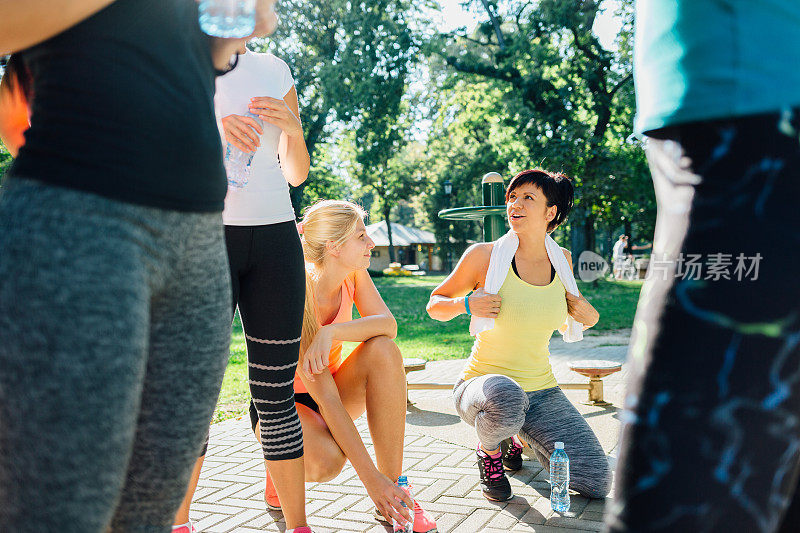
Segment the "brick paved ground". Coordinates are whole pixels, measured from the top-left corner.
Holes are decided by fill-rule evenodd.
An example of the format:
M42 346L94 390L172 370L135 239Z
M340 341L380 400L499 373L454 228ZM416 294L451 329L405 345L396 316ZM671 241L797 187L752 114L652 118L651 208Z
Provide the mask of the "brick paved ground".
M516 498L506 503L491 503L481 495L474 453L474 431L455 418L449 391L412 391L411 400L416 404L409 410L404 458L405 470L414 487L415 495L436 518L440 532L466 533L510 531L548 533L600 530L604 500L591 500L572 494L571 511L563 515L550 511L548 475L536 460L528 457L522 470L510 478ZM190 516L200 531L224 533L228 532L283 531L285 527L280 513L268 512L263 501L264 465L260 450L249 428L247 418L228 421L212 426L210 447ZM371 513L373 505L349 463L335 481L319 484L307 484L307 512L314 532L379 532L392 530L374 519ZM627 332L622 332L616 337L589 338L582 343L566 345L556 338L552 344L554 370L559 381L579 381L583 379L569 373L566 365L569 360L592 358L624 360ZM586 391L568 391L568 396L584 415L613 459L618 429L617 409L582 406ZM411 381L454 381L464 361L430 362L426 371L411 376ZM625 373L618 373L606 379L606 397L618 405L622 398ZM372 449L365 417L355 423L371 453Z

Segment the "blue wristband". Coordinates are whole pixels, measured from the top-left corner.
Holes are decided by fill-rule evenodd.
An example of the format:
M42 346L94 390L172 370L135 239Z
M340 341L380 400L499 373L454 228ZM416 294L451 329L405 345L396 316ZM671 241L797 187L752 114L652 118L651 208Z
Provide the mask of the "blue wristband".
M470 316L472 315L472 314L469 307L469 298L472 293L472 290L465 298L465 304L466 314Z

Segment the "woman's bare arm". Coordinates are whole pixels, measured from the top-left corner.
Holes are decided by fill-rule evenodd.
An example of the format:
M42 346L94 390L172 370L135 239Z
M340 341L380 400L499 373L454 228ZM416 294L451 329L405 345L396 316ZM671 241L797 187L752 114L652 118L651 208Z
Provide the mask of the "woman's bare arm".
M430 318L441 321L448 321L457 316L466 312L465 298L468 293L483 284L491 255L493 243L482 243L471 246L464 254L451 274L433 291L426 308ZM481 288L475 294L469 297L470 312L474 315L482 317L495 318L500 309L500 296L485 294Z
M308 177L310 166L310 157L306 146L302 128L301 126L298 135L288 135L285 130L282 133L279 146L279 150L281 165L287 180L291 185L296 187L302 184ZM293 113L299 125L300 117L298 98L295 85L292 87L283 98L289 110Z
M28 103L19 83L11 83L9 72L7 70L0 84L0 139L14 158L25 141L24 132L29 128L29 114Z

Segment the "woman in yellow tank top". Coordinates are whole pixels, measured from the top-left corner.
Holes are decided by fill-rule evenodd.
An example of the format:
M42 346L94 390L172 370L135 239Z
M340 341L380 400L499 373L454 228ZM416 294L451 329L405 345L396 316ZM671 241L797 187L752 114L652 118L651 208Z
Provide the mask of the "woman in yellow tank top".
M461 418L475 427L480 440L477 453L483 493L489 500L504 501L514 496L504 470L518 470L522 464L520 437L528 443L543 466L549 469L549 458L557 441L564 442L570 458L570 488L588 497L604 498L610 489L611 474L604 451L586 422L558 387L549 362L549 342L554 330L563 330L568 315L589 328L598 322L599 314L586 299L567 292L548 256L545 245L545 237L565 220L573 204L573 187L568 177L537 169L522 172L512 179L506 191L507 214L511 229L519 239L519 246L498 294L489 294L484 291L493 243L476 244L467 250L450 276L433 291L427 309L433 319L447 321L465 312L495 320L495 327L477 334L469 359L454 390L456 408ZM572 259L568 250L562 250L571 268Z

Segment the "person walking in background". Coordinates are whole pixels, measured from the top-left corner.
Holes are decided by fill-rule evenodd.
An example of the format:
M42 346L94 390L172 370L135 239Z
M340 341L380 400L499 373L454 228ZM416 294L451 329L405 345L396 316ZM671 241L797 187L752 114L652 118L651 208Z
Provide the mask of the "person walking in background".
M287 185L299 186L307 179L310 163L301 125L296 87L288 65L273 54L252 52L242 43L236 70L218 79L215 100L217 114L221 116L227 143L247 153L254 153L247 183L242 187L229 185L223 217L231 276L234 312L238 305L246 340L250 390L253 399L249 408L261 427L256 434L261 444L268 469L281 497L287 530L299 533L306 527L302 429L295 408L293 385L298 360L304 307L305 272L302 248ZM202 456L196 464L193 479L172 531L190 533L189 508L203 462Z
M590 498L604 498L610 489L611 475L605 453L588 424L559 388L550 365L549 341L554 331L559 329L570 342L582 339L582 330L597 324L600 316L587 300L578 294L572 270L572 258L570 252L558 246L548 234L565 221L572 207L574 194L570 180L565 176L536 169L521 172L510 181L506 193L507 214L511 230L495 242L474 245L467 250L452 274L433 291L427 307L428 314L435 320L448 321L464 313L472 315L470 331L476 338L471 354L454 389L454 400L459 417L475 428L480 441L476 450L483 494L488 500L505 501L514 496L504 470L519 470L522 465L522 439L530 446L540 463L547 469L556 441L565 441L571 462L570 488Z
M200 30L196 0L57 0L4 3L0 20L0 53L15 52L19 63L12 77L31 80L30 121L0 119L4 141L17 155L4 181L0 202L0 531L39 532L169 531L208 429L228 357L230 337L230 285L221 214L226 187L219 134L213 112L214 76L227 70L238 41L209 38ZM256 35L267 32L273 1L258 1ZM6 135L15 128L27 128L23 135Z
M794 532L800 523L798 476L800 469L800 279L792 270L798 257L800 174L800 4L795 0L745 1L639 0L636 6L635 71L637 102L636 129L648 136L647 151L659 206L652 258L673 267L663 275L651 275L642 289L627 360L632 375L626 400L627 415L622 433L615 498L607 510L606 524L610 532L687 531Z
M613 246L612 257L613 273L614 279L620 280L623 267L623 263L625 259L625 250L627 246L628 237L626 235L622 234Z

